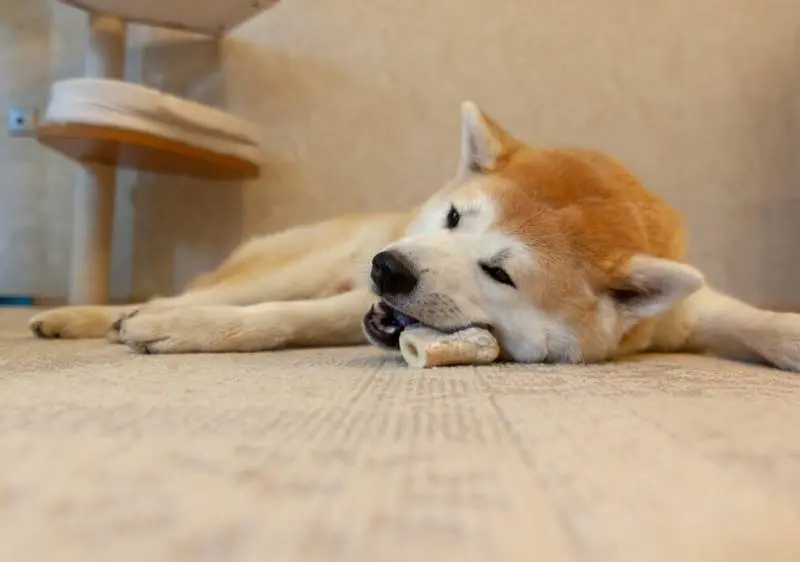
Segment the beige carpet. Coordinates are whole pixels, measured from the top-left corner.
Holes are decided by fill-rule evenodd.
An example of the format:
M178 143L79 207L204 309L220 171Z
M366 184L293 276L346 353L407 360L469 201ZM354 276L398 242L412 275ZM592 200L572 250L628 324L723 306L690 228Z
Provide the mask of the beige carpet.
M23 329L29 310L0 312L0 558L3 562L282 561L426 562L469 561L800 561L800 376L706 358L654 357L622 364L590 367L499 366L414 372L370 347L244 355L135 356L125 348L97 342L35 341Z

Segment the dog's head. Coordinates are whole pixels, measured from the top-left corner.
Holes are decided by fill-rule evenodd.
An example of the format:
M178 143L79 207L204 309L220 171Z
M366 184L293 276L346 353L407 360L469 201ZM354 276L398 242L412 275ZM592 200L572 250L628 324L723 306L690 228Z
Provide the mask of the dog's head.
M449 332L474 324L492 328L507 359L526 362L571 362L596 361L612 356L629 333L646 320L658 316L701 286L703 278L697 270L679 262L683 252L683 232L679 216L663 201L646 191L632 174L606 155L587 150L541 149L527 146L483 114L472 102L462 105L462 156L456 177L425 203L403 238L374 256L371 274L372 289L382 300L364 318L365 333L373 344L394 349L404 326L419 322Z

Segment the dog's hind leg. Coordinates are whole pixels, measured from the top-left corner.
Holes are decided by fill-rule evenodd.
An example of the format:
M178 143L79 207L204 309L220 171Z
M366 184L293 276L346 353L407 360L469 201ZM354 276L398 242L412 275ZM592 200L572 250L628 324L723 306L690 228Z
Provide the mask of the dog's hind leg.
M366 215L334 219L320 223L295 228L272 235L251 240L241 245L218 268L200 276L190 283L184 292L175 296L155 299L147 303L127 306L70 306L57 308L37 314L29 321L29 327L37 336L45 338L106 338L118 342L119 320L141 309L159 310L190 306L214 306L219 305L246 306L265 302L310 299L334 295L353 288L353 275L361 276L353 264L354 259L368 264L368 260L353 255L369 255L373 245L377 248L387 241L383 238L400 228L395 215Z
M146 303L123 306L68 306L52 309L38 314L29 320L29 327L34 334L42 338L88 339L105 337L111 341L118 341L119 320L142 309L162 310L181 307L219 305L246 306L274 300L294 300L337 293L348 288L347 279L341 277L341 260L329 255L316 258L312 256L277 267L252 267L247 275L242 275L239 269L234 277L227 277L215 271L210 274L215 276L215 283L203 283L175 296L154 299Z
M800 371L800 314L775 312L756 308L734 298L705 287L690 296L669 315L664 318L658 329L654 350L708 353L728 359L763 363L789 371Z
M263 298L281 293L281 286L270 288L270 282L274 287L276 280L271 278L292 262L287 259L281 260L253 253L234 252L222 265L190 282L185 291L175 296L156 298L148 302L121 306L97 305L59 307L39 313L29 320L29 327L36 336L43 338L85 339L105 337L111 341L118 341L118 321L122 318L145 307L171 308L190 305L215 304L245 305L260 302ZM242 249L248 249L246 244Z
M218 305L244 306L272 300L292 300L300 298L309 298L331 286L332 277L309 275L308 270L326 265L323 257L309 264L302 260L277 267L252 267L247 275L241 275L242 270L238 268L236 276L227 277L216 270L205 276L214 275L214 283L193 284L187 291L174 296L153 299L149 302L124 306L68 306L55 308L35 315L29 322L29 327L36 336L43 338L85 339L105 337L111 341L118 341L119 320L142 309L162 310L180 307ZM228 261L219 269L232 266Z

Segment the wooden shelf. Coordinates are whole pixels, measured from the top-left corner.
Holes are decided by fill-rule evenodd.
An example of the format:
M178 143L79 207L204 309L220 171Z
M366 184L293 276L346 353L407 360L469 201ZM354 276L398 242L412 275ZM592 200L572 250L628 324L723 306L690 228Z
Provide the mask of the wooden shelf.
M213 35L223 34L276 4L280 0L59 0L62 2L90 12L112 15L131 22L163 27L180 29Z
M76 123L44 123L37 130L37 140L42 144L78 162L103 164L118 167L211 179L228 180L256 178L260 172L259 165L252 161L233 155L216 152L150 134L125 129Z

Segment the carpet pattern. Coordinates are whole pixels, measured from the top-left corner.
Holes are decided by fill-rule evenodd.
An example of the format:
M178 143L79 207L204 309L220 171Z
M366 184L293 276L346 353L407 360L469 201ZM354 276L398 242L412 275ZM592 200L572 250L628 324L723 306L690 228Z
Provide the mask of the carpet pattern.
M480 561L800 561L800 376L706 357L651 356L609 365L568 367L505 365L413 371L396 358L366 347L233 355L137 356L125 348L98 341L37 341L24 331L30 310L5 310L0 319L0 561L299 561L307 562Z

